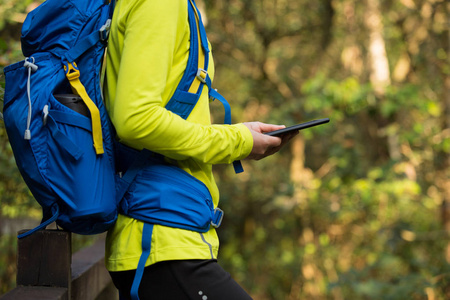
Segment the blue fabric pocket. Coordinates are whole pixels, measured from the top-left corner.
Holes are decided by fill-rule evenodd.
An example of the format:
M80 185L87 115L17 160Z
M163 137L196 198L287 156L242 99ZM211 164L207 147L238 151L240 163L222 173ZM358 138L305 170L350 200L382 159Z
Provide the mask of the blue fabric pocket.
M209 230L211 223L214 219L214 208L211 195L205 184L188 173L173 165L161 163L152 163L139 172L130 188L121 202L121 213L149 223L157 224L201 232L205 232Z

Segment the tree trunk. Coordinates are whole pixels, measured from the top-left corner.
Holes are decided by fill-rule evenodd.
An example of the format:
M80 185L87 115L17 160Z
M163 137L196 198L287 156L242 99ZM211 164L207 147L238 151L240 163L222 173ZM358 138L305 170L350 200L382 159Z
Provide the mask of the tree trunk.
M375 108L375 113L365 117L368 119L363 122L366 126L367 137L370 141L370 144L376 146L370 150L373 161L398 158L399 148L397 136L395 132L389 132L386 130L390 122L388 118L382 115L379 109L385 100L386 88L391 84L389 67L383 34L383 26L379 0L366 0L365 24L368 32L369 40L368 45L369 79L374 91L374 94L377 102Z
M386 87L390 84L390 74L388 61L385 46L385 42L383 36L383 29L382 16L379 7L379 0L367 0L366 25L369 31L369 52L370 74L370 81L378 97L384 96Z

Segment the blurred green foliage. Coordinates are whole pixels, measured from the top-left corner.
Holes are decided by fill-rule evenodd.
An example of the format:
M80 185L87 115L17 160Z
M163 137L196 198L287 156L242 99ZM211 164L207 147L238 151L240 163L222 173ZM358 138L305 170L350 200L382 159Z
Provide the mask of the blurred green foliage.
M235 122L254 120L290 125L315 118L330 117L329 124L305 130L278 154L257 162L244 161L245 173L236 176L228 166L217 166L214 171L221 191L221 206L227 213L219 233L221 240L220 263L257 299L450 299L449 207L450 173L450 107L449 4L442 0L371 0L315 1L261 0L198 1L204 15L215 58L216 71L215 86L233 105ZM18 174L2 123L0 123L0 216L38 215L39 210ZM0 67L21 59L16 20L32 1L0 1L0 11L7 11L1 22L0 47ZM16 253L5 246L15 243L2 236L0 246L0 275L2 279L12 276L11 258ZM388 82L383 85L373 78L380 70L388 73ZM213 119L222 120L222 110L213 102ZM381 63L373 64L375 54L389 62L386 69ZM374 40L383 45L373 52ZM369 23L377 16L382 22Z

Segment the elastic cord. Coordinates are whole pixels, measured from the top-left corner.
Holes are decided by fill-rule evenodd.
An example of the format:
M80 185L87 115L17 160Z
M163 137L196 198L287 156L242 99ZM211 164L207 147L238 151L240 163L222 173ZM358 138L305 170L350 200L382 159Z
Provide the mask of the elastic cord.
M29 57L25 59L24 68L25 66L28 70L27 89L28 105L27 126L27 127L25 131L24 138L26 140L30 140L31 138L31 134L30 130L32 113L31 92L31 75L32 71L35 72L38 68L38 66L34 64L35 60L33 56L32 58L31 56L32 62L28 61Z

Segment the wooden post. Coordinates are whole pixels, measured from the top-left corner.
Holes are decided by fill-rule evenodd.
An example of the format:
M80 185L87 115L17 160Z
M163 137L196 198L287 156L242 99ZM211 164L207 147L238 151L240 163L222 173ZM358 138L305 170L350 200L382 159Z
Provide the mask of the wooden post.
M118 293L114 286L104 263L104 239L100 238L92 246L82 249L72 256L71 249L71 233L58 230L42 230L18 241L17 287L0 297L3 300L118 300Z
M71 263L72 259L71 250L71 233L59 230L40 230L27 237L18 240L18 252L17 283L18 286L39 286L60 287L70 289L71 281Z
M105 241L100 239L90 247L82 249L73 255L72 274L72 282L70 295L72 300L92 300L96 299L106 290L106 294L110 295L109 300L118 299L118 293L112 284L111 278L105 266L104 257L105 259ZM114 293L115 297L112 296Z

